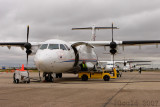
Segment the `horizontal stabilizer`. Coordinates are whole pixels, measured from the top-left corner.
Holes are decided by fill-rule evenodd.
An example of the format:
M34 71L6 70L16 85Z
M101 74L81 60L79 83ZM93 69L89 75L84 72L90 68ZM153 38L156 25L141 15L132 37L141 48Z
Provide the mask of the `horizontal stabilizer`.
M72 30L87 30L98 29L96 30L105 29L112 29L112 28L113 27L87 27L83 28L72 28ZM119 29L120 28L114 27L113 28L113 29Z

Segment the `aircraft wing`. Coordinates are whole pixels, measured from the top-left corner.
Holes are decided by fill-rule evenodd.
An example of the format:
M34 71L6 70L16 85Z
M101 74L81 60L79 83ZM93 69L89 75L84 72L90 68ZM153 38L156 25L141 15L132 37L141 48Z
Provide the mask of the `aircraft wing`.
M28 42L0 42L0 46L11 46L24 47L24 45ZM38 46L42 44L42 42L30 42L32 46Z
M126 61L128 60L124 61L115 61L113 62L115 63L125 63L123 62L128 63L132 63L145 62L153 62L151 61L138 60L132 60ZM110 63L114 61L99 61L97 62L99 62L106 63L104 62L109 63Z
M13 46L24 47L24 46L26 42L0 42L0 46Z
M74 44L83 43L81 42L95 46L110 46L110 42L112 41L72 41L68 43ZM121 44L121 43L120 42L120 44Z
M27 42L0 42L0 46L3 46L1 47L6 46L7 46L9 50L11 47L19 47L23 50L25 49L23 48L26 48L25 44L26 46ZM31 46L30 50L32 51L32 54L35 54L39 47L43 42L30 42Z
M152 65L150 64L137 64L134 66L141 66L148 65Z
M122 41L122 45L125 45L123 46L128 45L148 45L159 44L160 42L160 40L137 40L133 41Z
M116 44L116 45L121 46L126 46L141 45L152 45L156 44L154 45L160 44L160 40L136 40L132 41L114 41ZM84 42L94 46L110 46L110 43L113 41L76 41L74 42L69 42L73 44L74 43L80 42Z
M97 62L104 63L113 63L113 61L99 61ZM124 61L114 61L114 63L124 63Z
M146 62L153 62L151 61L147 61L139 60L135 61L137 60L134 61L134 60L129 61L131 60L125 62L129 63L133 63Z

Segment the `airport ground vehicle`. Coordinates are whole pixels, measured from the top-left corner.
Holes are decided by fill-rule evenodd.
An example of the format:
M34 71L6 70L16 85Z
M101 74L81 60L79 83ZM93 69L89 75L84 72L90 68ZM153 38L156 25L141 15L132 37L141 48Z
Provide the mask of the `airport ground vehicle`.
M16 70L13 75L13 82L18 84L19 82L30 83L29 72L27 71L22 71Z
M112 77L113 79L117 78L117 72L115 68L113 69L114 71L114 76L110 76L112 75L110 73L106 73L103 68L103 72L82 72L78 73L78 77L82 79L82 81L86 81L91 78L92 79L103 79L105 81L109 81Z
M18 85L19 82L30 83L29 72L26 70L24 70L24 65L23 63L21 69L19 69L15 70L14 74L13 75L13 83L17 83Z

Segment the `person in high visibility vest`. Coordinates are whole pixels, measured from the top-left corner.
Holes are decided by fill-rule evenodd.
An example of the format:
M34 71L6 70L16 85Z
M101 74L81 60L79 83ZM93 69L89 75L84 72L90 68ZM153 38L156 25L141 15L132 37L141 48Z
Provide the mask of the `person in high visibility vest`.
M84 60L81 65L80 64L81 68L82 71L87 71L88 69L86 64Z

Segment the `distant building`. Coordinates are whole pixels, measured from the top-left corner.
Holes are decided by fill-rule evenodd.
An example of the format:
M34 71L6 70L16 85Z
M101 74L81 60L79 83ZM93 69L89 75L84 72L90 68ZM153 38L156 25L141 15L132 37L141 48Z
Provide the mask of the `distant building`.
M6 67L4 66L2 66L2 69L6 69Z

